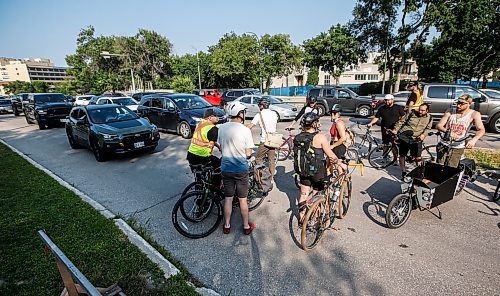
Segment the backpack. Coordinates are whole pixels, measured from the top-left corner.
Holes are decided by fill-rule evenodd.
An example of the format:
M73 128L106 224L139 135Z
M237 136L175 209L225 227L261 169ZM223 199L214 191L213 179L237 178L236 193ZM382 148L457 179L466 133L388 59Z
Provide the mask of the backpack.
M311 133L303 132L295 136L294 141L294 168L295 172L301 176L306 177L311 177L315 175L321 168L324 164L324 160L318 160L312 147L312 143L314 136L318 133Z
M265 194L272 190L273 189L272 176L269 168L264 165L256 165L254 168L254 175L256 183L258 190L264 194Z
M346 132L346 139L344 143L343 144L348 148L354 145L355 141L355 136L353 132L346 127L345 134Z

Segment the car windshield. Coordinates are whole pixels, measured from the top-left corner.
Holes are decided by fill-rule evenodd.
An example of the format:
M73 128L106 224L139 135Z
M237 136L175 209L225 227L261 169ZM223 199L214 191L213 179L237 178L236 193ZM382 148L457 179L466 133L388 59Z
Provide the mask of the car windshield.
M128 108L120 106L114 107L109 107L97 109L92 109L88 111L89 116L91 121L97 124L101 124L137 119L138 115L128 109Z
M496 99L500 99L500 92L491 90L483 90L484 94L485 93L489 96Z
M131 105L137 105L137 102L131 98L121 98L117 99L112 99L113 103L121 105L126 105L124 106Z
M34 97L36 102L46 103L49 102L65 102L66 98L64 95L60 94L42 94L38 95L35 95Z
M4 99L0 99L0 104L4 105L7 104L11 104L10 100Z
M283 101L279 99L272 96L264 96L261 98L265 98L269 100L271 104L283 104Z
M182 97L174 97L172 98L178 107L183 110L190 109L199 109L208 107L213 106L199 96L184 96Z

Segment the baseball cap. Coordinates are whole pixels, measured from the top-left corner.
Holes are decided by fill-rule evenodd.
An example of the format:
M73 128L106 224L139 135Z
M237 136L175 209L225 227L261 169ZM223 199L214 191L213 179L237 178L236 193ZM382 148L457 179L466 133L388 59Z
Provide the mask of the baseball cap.
M471 104L473 102L473 98L468 94L463 94L465 95L461 95L458 99L458 102L463 102Z
M392 94L388 94L386 95L385 95L384 99L387 100L394 100L394 96Z

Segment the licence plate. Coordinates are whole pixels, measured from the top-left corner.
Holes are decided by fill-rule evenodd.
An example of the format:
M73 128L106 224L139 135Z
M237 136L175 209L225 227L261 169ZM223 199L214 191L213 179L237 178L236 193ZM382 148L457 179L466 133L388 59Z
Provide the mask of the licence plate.
M138 142L134 143L134 148L141 148L145 146L143 140L142 142Z
M60 122L66 122L69 120L67 119L60 119Z

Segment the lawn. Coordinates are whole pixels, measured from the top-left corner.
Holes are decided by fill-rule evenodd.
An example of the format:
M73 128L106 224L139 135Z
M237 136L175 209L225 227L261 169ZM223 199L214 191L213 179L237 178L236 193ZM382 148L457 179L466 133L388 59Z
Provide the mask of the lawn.
M496 169L500 168L500 150L498 149L472 148L474 149L465 149L465 157L471 158L475 160L478 167L484 169Z
M0 188L0 295L59 295L63 287L54 259L44 255L43 245L37 234L38 230L45 229L53 240L68 257L95 286L104 287L117 283L127 295L197 295L193 288L187 285L186 280L188 276L184 268L176 263L182 273L166 280L161 270L133 245L128 240L112 222L101 215L72 192L63 187L50 177L27 162L0 143L0 158L2 162L2 180ZM165 250L159 250L163 254L168 255Z

